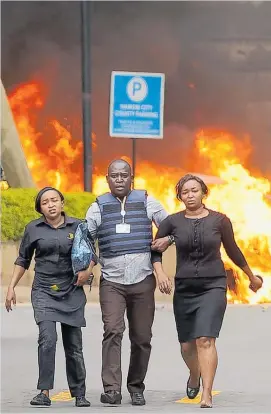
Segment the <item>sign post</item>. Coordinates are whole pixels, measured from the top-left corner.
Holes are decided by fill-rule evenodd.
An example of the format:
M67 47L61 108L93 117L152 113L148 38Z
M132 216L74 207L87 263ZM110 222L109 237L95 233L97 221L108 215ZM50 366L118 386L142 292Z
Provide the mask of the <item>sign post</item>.
M92 145L91 111L91 58L90 54L91 42L90 36L91 16L91 1L81 1L81 35L82 69L82 117L83 147L84 149L83 154L84 176L84 191L92 192L92 176L93 168Z
M136 175L136 138L132 138L132 174L134 178ZM134 180L133 182L133 188L134 186Z
M110 137L132 138L132 148L133 174L135 177L136 167L136 139L140 138L145 139L163 139L164 89L165 75L160 73L149 73L113 71L111 77L110 109L109 130Z

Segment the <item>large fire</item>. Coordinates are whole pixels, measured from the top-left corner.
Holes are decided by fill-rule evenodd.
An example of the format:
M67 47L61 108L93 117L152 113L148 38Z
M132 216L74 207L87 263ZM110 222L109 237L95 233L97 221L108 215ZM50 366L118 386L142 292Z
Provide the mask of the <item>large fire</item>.
M226 132L208 131L199 131L196 135L193 149L189 155L193 161L194 169L191 165L190 170L207 174L206 182L210 181L210 175L214 177L209 185L211 190L210 195L206 202L209 208L226 213L232 220L234 227L236 240L243 252L255 274L260 274L264 279L264 286L256 295L249 290L247 278L228 258L222 248L223 258L228 269L232 269L235 275L235 288L228 292L228 301L234 303L263 303L271 301L271 206L267 196L270 191L270 182L245 167L247 157L252 149L248 140L240 142L233 136ZM44 105L44 99L41 86L37 83L28 83L18 87L9 97L10 104L30 170L38 187L49 185L55 186L63 191L79 191L83 190L82 177L82 142L74 140L68 127L63 125L57 119L48 119L45 126L38 128L38 121ZM146 188L149 193L160 200L169 213L177 212L181 207L175 197L174 187L177 181L186 171L143 162L137 165L138 176L135 181L135 188ZM104 177L96 167L94 179L94 193L100 194L108 190ZM96 144L96 139L94 135L94 148Z

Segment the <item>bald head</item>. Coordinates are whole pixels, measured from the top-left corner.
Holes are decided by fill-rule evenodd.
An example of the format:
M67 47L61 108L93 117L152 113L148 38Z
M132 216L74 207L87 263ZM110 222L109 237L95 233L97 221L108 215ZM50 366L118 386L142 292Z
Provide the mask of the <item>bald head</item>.
M131 175L131 168L130 164L126 161L122 159L118 159L111 162L108 167L108 174L110 174L110 171L116 167L121 167L125 168L126 166L127 171L129 171Z
M116 197L123 198L128 195L130 191L133 178L131 172L131 167L129 163L125 160L119 159L120 160L115 160L110 163L108 167L108 173L106 177L111 193Z

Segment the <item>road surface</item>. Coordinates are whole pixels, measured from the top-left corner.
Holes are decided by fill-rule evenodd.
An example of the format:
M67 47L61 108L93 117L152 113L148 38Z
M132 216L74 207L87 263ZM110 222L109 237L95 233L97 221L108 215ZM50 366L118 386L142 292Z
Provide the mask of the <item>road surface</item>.
M103 406L99 401L102 386L100 377L102 328L100 311L98 305L87 305L86 314L88 327L84 329L84 352L87 371L87 396L92 404L90 408L74 408L74 401L68 398L64 359L60 331L56 359L55 388L51 394L55 400L49 409L51 413L87 412L98 413L139 413L143 412L192 413L199 413L199 405L185 402L185 390L188 373L180 356L171 305L158 304L153 332L153 349L146 381L146 395L147 405L143 407L132 407L125 387L129 353L129 344L126 330L123 342L123 402L121 406L108 408ZM271 413L271 305L258 306L236 305L229 305L220 337L217 344L220 358L214 389L218 393L214 398L214 411L221 413ZM2 305L1 312L2 329L1 364L1 412L26 413L36 413L41 409L29 406L29 402L36 393L37 372L37 328L34 322L31 305L26 304L18 306L12 313L7 314Z

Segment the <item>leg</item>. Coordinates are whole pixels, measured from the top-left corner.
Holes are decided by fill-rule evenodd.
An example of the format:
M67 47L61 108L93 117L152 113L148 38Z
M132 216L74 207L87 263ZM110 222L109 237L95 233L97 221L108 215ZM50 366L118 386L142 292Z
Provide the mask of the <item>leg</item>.
M129 324L129 336L131 343L131 352L130 363L127 380L127 388L130 393L143 393L145 388L144 381L147 371L151 350L152 326L154 318L155 308L154 293L156 285L155 278L152 274L143 281L137 284L129 286L129 292L127 296L127 316Z
M181 347L181 352L183 359L189 370L190 374L187 386L191 388L198 388L199 384L199 377L200 373L196 343L195 339L193 339L195 322L197 307L186 297L188 289L190 289L189 282L181 280L175 280L175 289L173 299L173 307L176 326L178 337Z
M203 385L202 402L202 406L211 406L212 402L212 389L218 362L216 346L215 344L216 339L219 335L223 320L227 304L226 293L226 278L214 278L214 280L206 281L204 286L205 292L200 303L200 310L197 318L195 331L197 334L196 342L199 362Z
M85 384L86 373L83 354L82 345L82 333L81 328L69 326L70 325L61 324L62 333L62 337L66 360L66 366L67 378L70 391L72 397L78 397L85 396L86 389Z
M190 342L187 342L181 343L181 353L184 361L188 368L190 372L189 383L188 381L188 386L192 388L197 388L199 385L200 369L199 365L197 348L195 339Z
M102 279L100 283L100 302L104 327L104 332L102 346L102 380L105 393L112 391L120 392L121 390L122 375L121 370L121 346L123 334L125 327L124 316L126 307L125 292L125 288L123 285L115 283Z
M202 405L206 404L212 406L212 389L218 361L216 348L215 343L216 338L206 337L201 337L196 339L196 343L197 347L199 363L203 384Z
M51 321L43 321L39 323L38 355L39 373L39 378L38 382L37 389L42 390L49 390L53 389L54 382L55 366L55 357L57 337L56 328L56 323Z
M37 387L41 392L30 401L30 405L35 406L51 406L51 401L49 397L49 390L53 389L54 382L55 364L55 355L57 338L56 327L56 323L51 321L43 321L38 324L39 328L38 349L38 354L39 376Z

